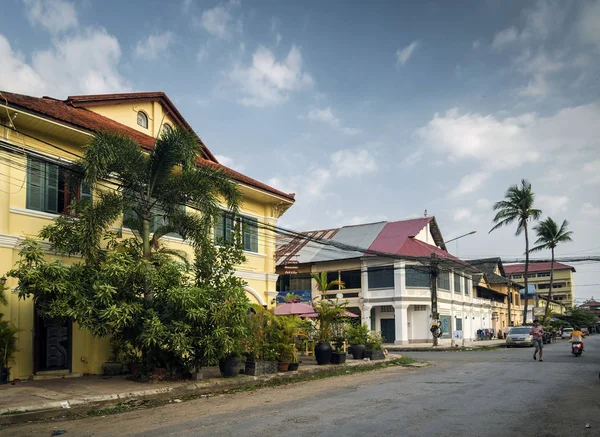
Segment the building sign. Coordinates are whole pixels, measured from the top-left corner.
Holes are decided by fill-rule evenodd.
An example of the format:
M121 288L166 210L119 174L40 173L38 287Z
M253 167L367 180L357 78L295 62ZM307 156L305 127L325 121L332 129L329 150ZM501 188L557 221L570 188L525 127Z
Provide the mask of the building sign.
M298 270L299 262L294 260L290 260L283 266L284 268L284 274L292 275L298 273Z
M545 308L543 307L534 307L533 309L533 313L534 317L540 317L545 315Z
M295 295L299 297L301 302L308 302L308 303L312 302L312 295L311 290L299 290L295 291L279 291L276 300L278 303L282 303L285 301L284 299L286 295L291 294Z

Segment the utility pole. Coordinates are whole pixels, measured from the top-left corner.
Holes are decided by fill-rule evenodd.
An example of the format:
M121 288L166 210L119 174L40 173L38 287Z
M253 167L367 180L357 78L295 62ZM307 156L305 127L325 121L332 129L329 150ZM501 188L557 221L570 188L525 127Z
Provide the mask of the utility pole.
M438 261L435 253L431 253L430 270L430 282L431 294L432 316L432 324L439 320L438 306L437 297L437 280L439 272ZM436 333L432 333L433 335L433 346L438 346L438 338Z
M510 281L507 277L507 283L508 303L508 323L509 329L512 325L512 315L511 317L512 309L512 290L510 286Z

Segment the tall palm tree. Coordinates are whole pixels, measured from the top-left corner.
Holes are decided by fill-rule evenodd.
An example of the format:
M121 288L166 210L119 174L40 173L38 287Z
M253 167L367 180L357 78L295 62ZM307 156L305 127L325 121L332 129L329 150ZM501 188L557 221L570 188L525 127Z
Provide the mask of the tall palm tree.
M326 298L326 293L335 286L339 286L340 290L341 289L345 288L345 283L340 280L336 280L328 281L327 272L324 271L319 273L311 273L311 277L316 281L317 289L321 292L321 296L318 296L322 299Z
M530 252L535 252L547 249L551 249L551 264L549 292L545 310L544 320L547 320L549 313L549 303L552 298L553 284L554 261L555 257L555 249L559 243L571 242L572 231L567 230L568 226L568 221L565 219L559 229L558 225L552 218L548 217L547 219L539 223L533 228L536 232L538 238L535 243L537 245L531 249Z
M84 174L84 180L88 186L101 186L112 180L117 186L117 193L121 196L124 215L123 224L132 230L141 247L143 258L150 261L155 251L167 252L177 256L181 254L161 247L159 240L168 233L175 233L196 243L207 239L215 222L221 213L220 204L221 199L233 213L237 212L241 195L235 183L221 170L207 164L200 165L201 145L195 133L181 129L175 129L163 133L156 141L154 146L150 151L145 150L130 137L117 133L106 132L97 134L86 149L80 164ZM110 197L101 195L94 207L98 207ZM152 290L146 289L145 294L148 299L152 299ZM191 206L196 212L185 211L185 205Z
M90 187L105 179L116 180L124 205L124 225L130 228L141 242L144 258L148 259L153 249L157 249L159 239L169 233L177 233L185 239L200 238L204 235L208 236L210 230L220 213L220 197L231 211L237 211L241 195L235 183L222 171L208 165L198 165L201 152L201 146L195 134L181 128L164 132L157 140L152 150L146 151L130 137L117 133L106 132L97 134L87 149L80 163L84 171L84 180ZM184 205L191 205L199 214L186 213Z
M515 235L519 236L524 232L526 245L525 256L525 273L524 277L525 299L523 317L523 325L527 321L528 301L529 240L528 225L529 220L538 220L542 213L541 210L534 208L534 203L535 195L532 190L531 184L527 180L523 179L520 185L514 185L508 188L504 200L499 201L494 204L493 209L497 212L493 220L496 224L489 232L511 224L517 221L517 229Z

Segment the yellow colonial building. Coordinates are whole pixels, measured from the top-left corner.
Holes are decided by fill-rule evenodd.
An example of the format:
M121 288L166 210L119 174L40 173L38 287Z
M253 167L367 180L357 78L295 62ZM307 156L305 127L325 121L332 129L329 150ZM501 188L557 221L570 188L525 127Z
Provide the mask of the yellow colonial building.
M574 267L557 262L554 262L552 299L558 301L566 307L574 307L574 290L573 273L576 271ZM551 262L534 262L529 264L528 273L528 285L534 285L537 296L547 296L549 291L550 284L551 266ZM513 281L523 285L525 266L524 264L515 264L505 266L506 273Z
M75 191L66 181L70 165L83 154L83 149L98 131L116 131L129 136L145 149L151 149L157 136L163 131L177 127L193 130L167 96L163 92L75 96L60 101L49 97L37 98L2 91L0 95L0 277L12 268L19 259L19 245L24 238L37 236L41 229L63 213L73 197L93 199L94 190L82 185ZM37 318L32 300L20 300L15 292L16 281L11 278L6 281L8 306L0 310L20 331L18 335L18 352L11 371L11 378L70 376L101 373L101 366L111 352L107 341L94 338L73 323ZM294 202L294 195L283 192L221 165L199 137L198 141L203 147L201 165L216 166L229 174L238 184L243 196L240 213L244 220L255 221L257 225L244 227L244 249L247 261L236 269L236 275L245 281L249 300L264 306L270 306L276 297L275 250L275 232L271 229L278 219ZM180 238L166 237L168 246L193 254L192 248ZM78 257L72 257L66 262L75 262ZM228 225L225 214L223 228ZM223 227L218 225L215 234Z

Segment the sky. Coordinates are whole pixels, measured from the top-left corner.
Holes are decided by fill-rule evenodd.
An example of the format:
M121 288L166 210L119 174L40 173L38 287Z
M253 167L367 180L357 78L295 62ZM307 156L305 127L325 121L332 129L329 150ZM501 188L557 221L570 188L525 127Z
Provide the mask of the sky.
M371 222L435 215L446 240L476 229L477 233L449 245L449 250L463 258L499 256L513 258L524 256L524 238L515 236L513 227L491 232L494 202L502 199L508 187L525 178L530 181L543 217L569 221L574 241L558 247L557 256L600 256L600 195L600 1L370 1L260 1L130 0L2 0L3 25L0 31L0 90L65 99L68 95L125 91L165 91L221 163L284 191L296 193L296 202L278 224L297 231ZM600 297L600 263L575 263L576 299ZM550 257L543 251L535 256Z

